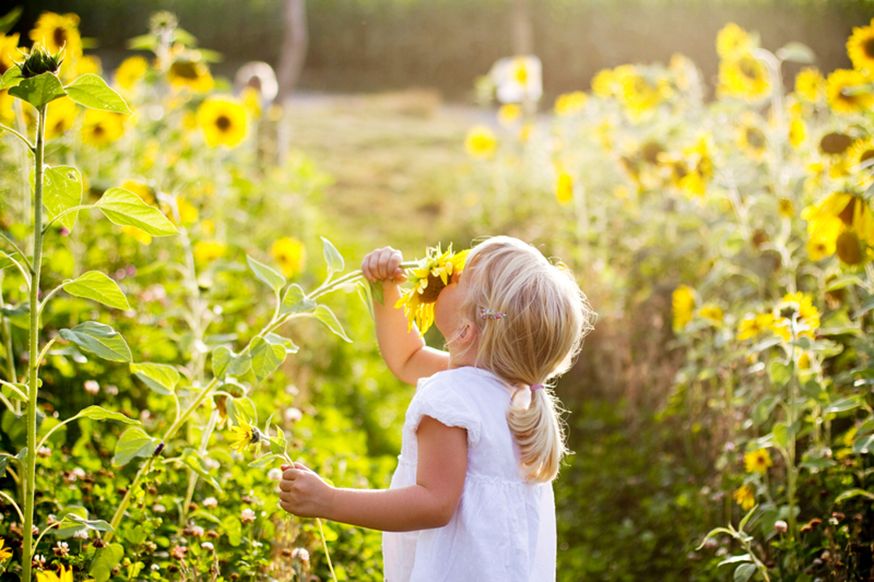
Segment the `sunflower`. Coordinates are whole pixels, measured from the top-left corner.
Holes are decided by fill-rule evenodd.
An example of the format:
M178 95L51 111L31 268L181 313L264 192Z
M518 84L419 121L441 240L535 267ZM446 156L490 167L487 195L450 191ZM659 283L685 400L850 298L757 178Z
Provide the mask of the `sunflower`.
M424 334L434 322L434 306L440 293L449 283L450 278L455 274L462 272L468 251L453 253L451 244L444 253L439 245L427 249L425 258L420 261L418 266L410 270L408 277L412 286L404 291L395 305L396 309L402 307L408 320L408 331L412 330L414 323L419 330L420 334Z
M198 221L199 217L199 209L181 195L174 198L160 203L160 208L167 218L175 224L182 225L191 225Z
M696 301L695 300L695 293L692 287L685 285L680 285L672 292L673 328L675 332L681 331L691 320Z
M247 135L248 124L246 110L241 103L230 97L210 97L201 104L197 111L197 123L203 133L207 146L232 148L240 145Z
M814 103L819 102L825 93L826 82L822 74L818 69L811 67L806 67L797 74L795 80L795 94L801 99L805 101Z
M765 474L767 471L773 464L771 457L766 449L759 449L746 453L744 456L744 460L745 470L749 473L754 473Z
M573 201L574 193L574 180L572 175L564 168L563 164L555 163L556 179L556 184L555 195L559 204L565 205L569 204Z
M744 484L733 492L732 496L735 502L745 511L751 509L755 504L755 492L753 488L750 484Z
M762 158L766 151L768 143L767 137L765 133L756 121L755 116L743 118L738 130L737 142L739 147L753 158L758 159Z
M869 86L871 80L858 70L837 69L828 76L826 89L829 106L837 113L863 113L869 111L874 105L874 95Z
M788 140L791 146L796 149L800 148L803 144L807 137L807 126L802 117L794 117L789 121Z
M557 116L570 116L580 112L585 105L588 99L587 95L581 91L576 91L560 95L556 99L554 106L554 111Z
M5 547L5 539L0 537L0 563L12 557L12 553L9 549Z
M121 114L99 110L89 109L85 111L81 131L81 140L86 144L101 147L108 145L118 140L125 133L125 116Z
M620 99L627 112L632 120L639 120L645 113L654 109L670 97L671 93L670 83L666 79L661 77L656 78L636 71L623 74L620 78Z
M465 149L470 156L477 159L488 159L495 153L497 146L497 140L493 132L488 127L482 126L475 126L468 131L465 141Z
M767 68L765 64L751 53L747 52L721 61L719 67L719 84L718 91L721 95L737 97L747 100L756 100L769 94L771 87Z
M833 255L836 251L837 240L844 229L842 221L835 217L824 217L809 225L813 227L808 229L808 239L806 244L806 248L809 258L813 261L819 261Z
M813 338L815 332L820 326L820 312L813 304L812 296L802 292L793 292L785 295L781 301L777 304L774 310L775 321L772 327L773 332L787 342L793 339L793 320L796 337L806 337Z
M696 316L710 323L716 327L721 327L724 320L724 313L721 307L712 303L708 303L701 306L696 312Z
M51 139L60 137L68 131L73 125L76 119L78 111L76 104L70 99L67 96L54 100L47 105L45 124L45 139ZM27 108L26 111L30 112L32 108Z
M603 98L613 97L616 92L617 81L616 83L617 74L614 69L602 69L593 78L591 83L592 89L592 93L597 96Z
M254 446L256 449L256 455L261 446L262 436L258 429L250 424L244 419L240 419L238 424L229 428L229 439L231 448L242 453L248 448Z
M873 17L869 25L862 27L854 27L853 33L849 38L846 44L847 52L852 62L855 69L874 72L874 19Z
M727 24L718 32L716 42L717 54L724 59L734 57L741 53L747 52L756 46L755 39L748 34L744 29L735 23L732 22Z
M18 58L18 45L19 35L18 33L10 35L0 34L0 75L4 74L5 72L15 64L15 59Z
M766 312L767 313L749 314L745 315L739 324L738 329L737 338L740 342L749 339L755 339L770 331L773 325L775 319L772 313Z
M777 202L778 214L782 217L791 219L795 214L795 207L791 199L784 197L780 197Z
M522 108L517 104L508 103L503 105L499 108L497 116L500 124L506 127L512 125L521 118L522 112Z
M144 183L132 180L127 180L121 184L121 189L122 188L138 195L142 200L148 204L153 205L157 204L157 198L155 190L151 187Z
M218 241L212 240L198 241L194 246L193 251L194 257L196 262L203 265L211 263L225 256L227 249L227 245Z
M214 86L214 80L207 65L198 58L186 55L182 55L175 59L170 66L167 75L168 80L171 86L178 89L186 89L198 93L205 93L211 90Z
M15 115L13 106L15 98L9 95L7 91L2 91L0 94L0 121L7 123L13 122Z
M271 247L271 254L285 276L291 278L303 271L306 257L305 245L300 240L290 237L284 237L275 241Z
M132 90L141 79L145 76L149 69L148 60L141 56L132 56L122 61L116 70L114 76L116 86L124 90L128 91Z
M870 137L868 138L856 140L847 150L847 158L849 166L853 171L864 172L870 175L874 172L874 142L874 138Z
M34 28L30 33L30 39L41 44L50 54L56 54L63 49L64 60L61 66L60 77L67 78L74 76L78 62L82 55L83 50L81 36L79 30L79 16L73 13L59 14L52 12L43 12L38 19Z
M36 578L37 582L73 582L74 580L72 567L66 567L60 564L57 575L53 572L49 571L38 570L36 573Z

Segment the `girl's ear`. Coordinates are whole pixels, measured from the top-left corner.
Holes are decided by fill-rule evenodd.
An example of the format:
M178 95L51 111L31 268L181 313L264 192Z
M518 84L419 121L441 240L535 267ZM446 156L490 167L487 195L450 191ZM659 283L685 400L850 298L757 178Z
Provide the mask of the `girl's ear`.
M473 322L468 319L463 319L461 323L457 342L461 348L466 348L474 344L478 335L478 331Z

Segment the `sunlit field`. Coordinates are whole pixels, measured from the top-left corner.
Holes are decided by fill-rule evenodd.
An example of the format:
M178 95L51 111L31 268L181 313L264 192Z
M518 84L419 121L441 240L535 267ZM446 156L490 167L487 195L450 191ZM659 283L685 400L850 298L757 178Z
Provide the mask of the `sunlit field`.
M874 580L874 10L830 43L839 49L842 67L821 69L814 51L801 41L767 45L754 28L724 21L709 41L707 56L676 53L667 60L615 63L563 93L549 86L550 71L536 54L507 54L455 92L468 97L447 104L437 89L419 87L352 94L299 91L282 100L270 66L227 72L226 47L204 47L172 11L157 11L139 23L125 53L105 55L76 12L42 11L32 22L12 7L0 20L0 568L0 580L383 580L380 532L290 515L277 505L281 465L300 460L338 487L388 488L412 391L391 375L377 348L370 306L374 295L358 269L364 255L377 246L397 246L413 269L438 245L462 251L487 234L514 234L567 264L599 315L577 364L558 384L571 450L556 481L559 580L840 581ZM440 349L446 340L433 328L425 341ZM717 63L712 78L700 69L701 58Z

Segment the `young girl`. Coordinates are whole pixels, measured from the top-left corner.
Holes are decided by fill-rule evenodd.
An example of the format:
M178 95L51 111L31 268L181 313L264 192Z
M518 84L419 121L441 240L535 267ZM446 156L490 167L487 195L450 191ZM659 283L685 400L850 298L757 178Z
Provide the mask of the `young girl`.
M446 339L447 352L428 348L416 329L410 330L403 312L395 308L403 278L401 253L391 248L377 249L366 256L361 267L369 280L383 282L384 301L374 306L377 336L382 355L395 376L418 387L406 413L398 465L388 490L361 490L332 488L305 466L284 467L280 496L283 509L299 516L320 517L384 531L383 548L386 581L507 582L541 582L555 580L556 548L555 508L551 485L566 449L550 382L568 369L594 323L594 313L568 270L550 263L539 251L516 238L493 237L471 249L464 269L440 292L435 307L435 323Z

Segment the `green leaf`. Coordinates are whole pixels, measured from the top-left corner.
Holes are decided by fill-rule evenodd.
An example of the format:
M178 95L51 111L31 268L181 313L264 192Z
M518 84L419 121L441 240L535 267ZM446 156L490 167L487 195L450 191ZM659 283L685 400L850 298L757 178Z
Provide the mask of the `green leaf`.
M88 575L95 577L96 582L106 582L112 575L112 571L121 561L124 556L124 549L122 545L118 543L111 543L99 549L95 552Z
M147 363L130 363L130 371L146 384L147 387L159 394L166 395L172 395L180 379L180 374L173 366L165 364Z
M240 517L236 515L229 515L223 519L221 523L222 528L228 537L228 540L231 546L236 547L240 545L242 537L242 525Z
M212 352L212 367L213 375L217 378L223 377L228 368L228 365L235 356L234 352L225 346L217 346Z
M65 211L81 204L83 193L83 186L79 170L71 166L46 167L43 180L43 203L47 211L47 217L50 221ZM74 228L78 215L78 211L64 215L59 221L62 226L70 230Z
M98 75L90 73L86 73L77 78L65 88L68 96L75 102L85 107L117 113L130 114L131 112L125 100L116 92Z
M774 386L781 387L786 385L792 379L792 368L788 365L778 360L772 360L768 365L767 369L770 381Z
M138 427L131 427L124 432L119 438L116 444L115 451L112 461L114 464L123 466L136 457L142 457L147 458L152 456L160 443L159 439L149 436L145 431Z
M738 566L734 571L733 578L733 582L748 582L755 573L757 569L756 565L751 563L746 563Z
M340 323L331 309L324 305L318 305L313 314L317 319L323 323L335 334L347 342L352 343L352 341L348 336Z
M223 489L218 481L214 476L210 474L199 454L194 450L189 448L184 451L181 457L182 462L201 477L207 483L214 488L217 492L222 493Z
M62 338L72 342L89 354L111 361L130 363L133 359L129 347L121 335L109 326L98 322L90 321L79 324L72 329L61 329L59 333Z
M868 434L856 439L854 443L853 449L854 453L859 454L867 454L874 450L874 434Z
M86 519L79 515L74 513L69 513L63 517L61 521L63 526L63 521L71 522L80 526L85 529L92 529L92 530L105 532L109 531L113 531L112 525L102 519L90 520Z
M774 443L785 451L788 447L790 439L789 428L787 424L781 421L775 423L772 430L773 440ZM795 438L793 434L791 438Z
M722 567L720 566L739 563L747 563L753 561L749 553L740 555L732 556L723 560L717 564L717 567Z
M93 420L111 420L133 425L141 425L140 421L130 418L119 412L107 410L97 405L92 405L83 409L75 416L79 418L87 418Z
M373 299L373 303L384 304L384 289L383 285L381 281L368 281L368 286L370 290L371 295Z
M0 18L0 34L7 34L19 19L22 13L23 8L19 6L14 8L9 12Z
M162 213L156 208L148 204L133 192L120 188L115 187L107 190L95 205L114 224L125 226L134 226L156 237L174 235L178 233L176 226Z
M288 353L295 353L299 349L288 339L272 333L263 338L259 337L255 339L252 345L251 352L252 370L256 378L256 382L261 382L276 370L282 363L285 359Z
M703 548L708 539L712 538L717 534L726 534L732 537L736 537L736 532L731 529L724 527L718 527L714 528L707 533L697 548L696 546L696 551Z
M812 64L815 60L815 56L812 50L807 46L798 42L791 42L776 51L776 56L783 61L788 61L801 64Z
M864 489L857 488L853 488L843 492L835 498L835 504L838 504L852 498L858 497L860 496L870 500L874 500L874 494Z
M20 82L9 89L9 94L19 98L29 103L38 109L59 98L66 94L62 85L58 78L54 73L46 72L29 78L22 78Z
M300 313L312 311L316 307L316 303L312 300L307 298L301 286L295 283L288 286L282 295L280 307L280 313L284 314L289 313Z
M833 401L823 410L823 414L840 414L854 410L861 405L861 400L859 396L852 396L849 397Z
M248 255L247 256L247 262L250 268L258 279L265 283L272 288L277 293L286 283L285 277L271 267L265 264L260 262Z
M758 509L758 505L754 505L741 520L737 529L742 532L746 526L750 521Z
M13 266L15 264L11 256L4 252L0 250L0 271Z
M0 78L0 91L5 90L18 85L24 78L22 75L20 67L15 65L8 69Z
M130 311L131 307L125 295L116 282L100 271L89 271L73 280L64 282L61 286L68 294L78 297L92 300L112 308Z
M326 237L320 237L323 243L323 253L326 264L328 268L329 272L339 272L343 271L345 266L343 257L332 243Z
M61 539L67 539L71 537L77 532L86 528L78 521L74 521L74 517L80 520L87 520L88 516L88 509L79 505L64 506L62 511L64 514L58 526L53 533L54 537Z

